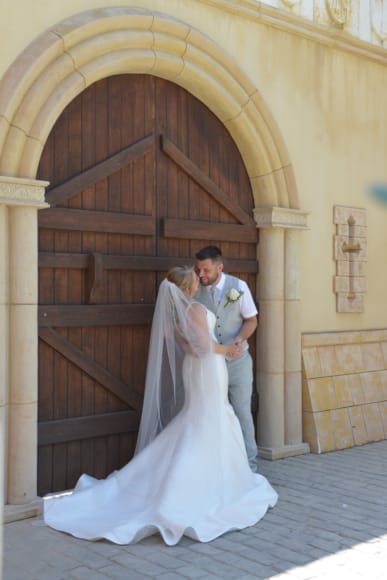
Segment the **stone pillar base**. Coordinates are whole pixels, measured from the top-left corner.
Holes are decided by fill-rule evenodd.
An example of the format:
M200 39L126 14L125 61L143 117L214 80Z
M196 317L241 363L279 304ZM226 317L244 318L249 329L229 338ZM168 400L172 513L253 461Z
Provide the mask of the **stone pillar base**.
M19 505L15 505L7 504L4 506L3 519L4 524L16 521L30 518L39 517L42 515L43 503L43 499L38 497L37 498L27 503Z
M272 460L282 459L288 457L300 455L310 453L309 443L300 443L293 445L286 445L282 447L258 447L258 457L260 458Z

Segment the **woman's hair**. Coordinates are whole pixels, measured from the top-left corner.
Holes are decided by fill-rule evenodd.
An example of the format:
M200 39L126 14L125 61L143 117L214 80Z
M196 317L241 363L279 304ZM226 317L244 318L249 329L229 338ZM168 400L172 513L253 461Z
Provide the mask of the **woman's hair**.
M183 291L192 287L193 284L194 268L189 266L178 266L173 268L167 273L167 277L168 281L174 283L179 289Z

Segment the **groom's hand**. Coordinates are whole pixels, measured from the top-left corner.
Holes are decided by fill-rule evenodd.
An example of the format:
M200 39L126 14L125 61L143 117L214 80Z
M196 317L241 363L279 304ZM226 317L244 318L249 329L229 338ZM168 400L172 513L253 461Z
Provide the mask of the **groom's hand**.
M231 358L239 358L242 354L242 343L237 341L234 341L234 342L227 345L229 347L227 352L227 356Z

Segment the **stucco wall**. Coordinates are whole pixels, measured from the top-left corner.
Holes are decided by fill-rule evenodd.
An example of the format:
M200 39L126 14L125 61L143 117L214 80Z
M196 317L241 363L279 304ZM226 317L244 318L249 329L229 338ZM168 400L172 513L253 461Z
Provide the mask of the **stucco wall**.
M382 50L370 45L341 42L340 31L332 29L325 37L319 28L313 41L311 32L293 24L270 19L258 2L256 12L239 10L237 2L205 2L189 0L138 0L119 3L126 6L139 6L163 12L188 23L205 33L234 57L260 91L281 132L294 168L302 210L310 211L308 222L310 230L302 234L300 260L301 332L345 330L387 327L387 308L386 304L387 272L384 266L384 255L387 239L387 207L381 206L368 195L367 188L374 181L387 181L386 156L387 117L384 96L387 85L387 61ZM334 230L332 214L334 204L367 208L368 234L367 292L364 312L359 314L337 314L332 286L335 267L332 248ZM52 25L74 14L96 7L117 6L118 2L70 0L60 3L37 0L32 7L28 0L18 0L7 7L7 19L0 24L0 38L6 39L6 50L0 50L0 72L4 71L27 45Z

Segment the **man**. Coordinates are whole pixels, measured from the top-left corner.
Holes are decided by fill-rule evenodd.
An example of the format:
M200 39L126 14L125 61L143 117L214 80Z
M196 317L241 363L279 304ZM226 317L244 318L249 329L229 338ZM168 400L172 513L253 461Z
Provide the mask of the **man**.
M238 278L228 275L223 272L224 265L221 250L215 246L207 246L196 253L195 270L201 282L195 298L215 314L217 318L215 332L218 341L223 344L232 343L241 349L241 354L239 358L226 357L229 379L229 399L240 422L250 466L253 472L257 471L257 451L251 407L252 386L253 382L252 359L249 353L247 340L255 331L257 327L257 310L250 291L246 283Z

